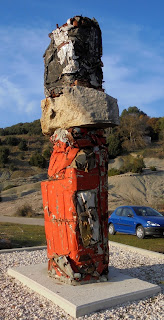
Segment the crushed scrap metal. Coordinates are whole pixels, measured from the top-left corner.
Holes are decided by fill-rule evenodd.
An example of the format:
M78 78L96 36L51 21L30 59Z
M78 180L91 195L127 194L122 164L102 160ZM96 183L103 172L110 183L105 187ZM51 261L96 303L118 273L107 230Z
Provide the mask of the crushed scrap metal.
M107 171L108 155L103 134L103 130L90 130L86 128L72 128L68 130L57 129L51 139L53 146L53 152L51 156L48 172L50 180L42 182L42 189L43 203L45 218L45 228L47 243L47 249L49 262L48 267L50 275L62 281L76 285L82 283L107 280L109 252L108 251L108 227L106 222L108 213L107 202L108 185L107 184Z
M60 27L59 26L49 34L51 41L43 56L45 65L44 79L45 97L56 97L60 95L64 86L82 86L91 87L102 91L102 83L103 75L102 68L103 64L101 60L102 54L102 40L100 27L96 19L90 19L86 17L76 16L67 20L67 23L66 23Z

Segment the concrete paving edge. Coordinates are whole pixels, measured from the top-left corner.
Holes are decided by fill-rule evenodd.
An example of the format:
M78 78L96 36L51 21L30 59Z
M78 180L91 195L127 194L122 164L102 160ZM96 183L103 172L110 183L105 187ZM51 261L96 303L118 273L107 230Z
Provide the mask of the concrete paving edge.
M123 244L112 241L109 241L109 246L110 244L116 247L122 248L122 249L126 250L126 249L134 252L138 252L140 254L147 256L155 257L157 258L164 259L164 254L159 253L148 250L135 247ZM26 247L22 248L4 249L0 250L0 254L5 253L11 253L17 251L29 251L42 250L47 249L47 246L36 246L34 247Z
M47 246L36 246L32 247L28 247L18 248L8 249L4 249L0 250L0 254L7 253L12 253L16 251L29 251L42 250L47 249Z
M164 260L164 254L163 254L156 252L148 250L135 247L119 243L113 241L109 241L109 247L110 245L110 244L116 247L121 248L125 250L126 250L126 249L131 251L136 252L145 256L154 257L159 258Z

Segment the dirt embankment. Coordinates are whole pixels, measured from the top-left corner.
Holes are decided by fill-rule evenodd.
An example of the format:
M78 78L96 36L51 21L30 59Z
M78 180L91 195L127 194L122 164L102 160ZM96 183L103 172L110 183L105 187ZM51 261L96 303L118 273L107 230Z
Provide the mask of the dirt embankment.
M0 202L0 215L3 215L12 216L16 213L17 209L25 205L30 205L35 213L37 214L35 215L43 215L43 209L41 191L41 181L45 180L47 178L47 174L46 173L44 174L40 174L26 178L13 179L8 179L5 181L1 179L0 182L1 190L3 186L3 185L7 186L16 186L0 192L1 196L2 202Z
M144 160L146 167L142 174L134 174L130 173L109 177L108 182L109 189L108 196L109 210L112 210L121 205L147 205L156 208L161 204L164 203L164 159L149 158L145 158ZM118 167L121 163L120 159L117 159L109 164L110 168L113 167L119 168ZM149 167L154 166L156 167L156 171L151 171Z
M133 174L129 173L110 177L108 181L108 198L109 210L114 210L117 206L122 205L148 205L157 208L160 203L164 202L164 160L158 159L150 159L144 159L146 164L146 168L141 175L137 174ZM7 181L9 185L13 185L17 184L17 186L7 190L1 192L2 203L0 201L0 215L13 216L18 208L26 204L31 205L35 213L39 215L43 215L42 196L41 198L40 182L46 178L46 174L44 175L39 175L27 178L19 181L11 180ZM110 166L116 167L118 163L118 158L109 165ZM151 166L155 166L157 169L157 171L152 171L148 168Z
M145 205L157 208L160 203L164 200L164 171L162 172L152 172L140 175L126 174L118 176L114 176L109 178L109 189L108 196L109 210L112 210L121 205Z

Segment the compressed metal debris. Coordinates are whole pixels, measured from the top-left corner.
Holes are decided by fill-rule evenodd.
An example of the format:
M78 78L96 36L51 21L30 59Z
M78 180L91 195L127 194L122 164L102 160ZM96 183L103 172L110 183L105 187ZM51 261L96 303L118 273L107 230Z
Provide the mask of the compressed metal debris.
M43 134L52 135L57 128L61 128L65 129L76 126L82 126L89 127L94 126L97 128L106 128L119 124L119 115L117 101L116 99L106 94L102 88L102 80L103 78L101 58L102 54L102 47L101 30L96 20L80 16L76 16L66 21L68 22L50 33L51 42L44 55L45 67L44 76L45 99L41 102L42 113L41 124Z
M48 171L49 180L41 183L45 221L45 228L47 243L48 267L49 275L59 280L73 285L98 281L107 281L109 256L108 245L108 177L107 173L108 165L108 155L106 142L103 129L118 124L119 114L117 100L104 93L102 87L102 46L101 31L96 20L80 16L76 16L67 21L63 26L59 27L50 34L51 42L44 55L45 64L44 83L46 99L41 101L42 113L41 124L43 134L51 135L51 141L53 145L53 152L51 156Z
M74 285L88 282L103 281L107 281L109 252L108 251L108 228L107 221L108 217L107 196L108 192L107 171L108 157L106 143L102 130L91 130L76 127L68 130L57 130L50 139L53 143L53 152L51 156L48 172L49 177L49 181L44 181L41 185L42 189L43 203L45 218L45 228L47 243L47 252L49 261L48 270L50 275L64 282L69 283Z
M103 77L102 68L103 65L101 60L102 52L102 44L101 31L97 21L94 18L90 19L86 17L76 16L68 20L62 27L57 26L57 29L52 31L49 35L51 42L44 54L45 68L44 78L45 96L48 97L55 97L62 93L64 86L74 86L74 85L91 87L102 90L102 81Z

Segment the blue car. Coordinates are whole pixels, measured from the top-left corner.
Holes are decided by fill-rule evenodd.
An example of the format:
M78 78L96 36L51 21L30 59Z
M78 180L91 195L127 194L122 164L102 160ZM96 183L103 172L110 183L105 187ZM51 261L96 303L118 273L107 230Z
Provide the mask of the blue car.
M146 236L148 235L155 236L164 236L164 217L162 214L155 210L149 207L143 206L121 206L117 208L116 208L114 212L110 215L108 220L109 226L109 234L113 235L117 232L121 232L124 233L137 235L138 238L142 239Z

